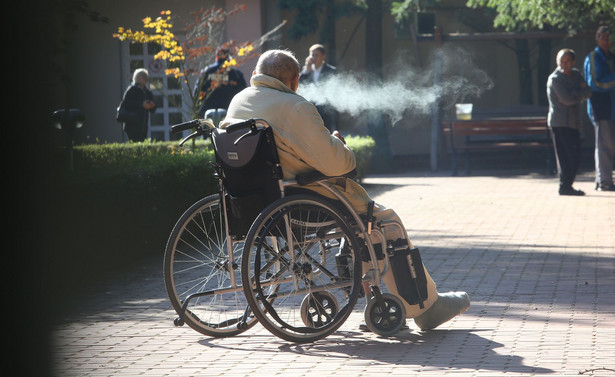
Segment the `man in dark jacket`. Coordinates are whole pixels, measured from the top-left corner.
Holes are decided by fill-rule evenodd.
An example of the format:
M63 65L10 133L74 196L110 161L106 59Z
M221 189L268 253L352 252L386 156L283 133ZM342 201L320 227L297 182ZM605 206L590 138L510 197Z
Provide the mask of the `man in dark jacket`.
M230 60L230 51L225 48L219 48L216 53L216 62L208 66L201 74L201 83L200 92L196 94L199 96L201 104L198 113L199 117L203 119L205 112L209 109L227 109L234 95L241 91L247 86L242 72L237 69L229 67L225 67L224 63Z
M324 46L320 44L315 44L310 47L309 52L309 56L305 59L305 64L301 72L299 81L302 85L313 84L317 84L323 82L336 74L336 67L326 63L325 60L326 56ZM323 119L325 126L331 131L337 130L338 115L334 108L326 104L316 106L319 113Z

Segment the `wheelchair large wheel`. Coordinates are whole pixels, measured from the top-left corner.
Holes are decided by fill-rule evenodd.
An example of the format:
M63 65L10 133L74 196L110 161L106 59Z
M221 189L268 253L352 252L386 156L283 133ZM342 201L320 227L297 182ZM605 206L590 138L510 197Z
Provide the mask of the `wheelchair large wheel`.
M173 307L180 316L175 321L176 325L188 324L193 329L203 334L216 337L226 337L238 334L253 326L257 321L250 311L241 286L240 274L241 256L244 242L231 242L230 253L224 215L219 195L212 195L197 202L182 215L173 229L167 244L164 261L164 274L166 289Z
M288 341L300 343L316 341L327 336L339 328L352 312L361 288L361 259L356 235L339 211L326 200L311 196L297 195L278 200L265 209L257 218L250 229L244 247L242 265L242 276L245 294L254 314L262 325L273 334Z

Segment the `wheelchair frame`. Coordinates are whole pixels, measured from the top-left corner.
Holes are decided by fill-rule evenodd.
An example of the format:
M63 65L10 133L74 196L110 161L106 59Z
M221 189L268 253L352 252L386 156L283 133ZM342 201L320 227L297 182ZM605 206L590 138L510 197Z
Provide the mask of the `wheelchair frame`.
M229 232L229 211L223 177L219 176L221 192L202 199L189 208L179 219L170 235L165 252L164 273L167 292L178 317L173 321L177 327L186 323L198 332L215 337L233 336L243 332L260 322L274 335L293 342L310 342L324 338L336 330L345 322L357 301L359 291L363 289L367 299L365 317L368 328L381 335L390 335L398 331L405 322L405 308L398 296L380 292L381 277L390 268L389 253L383 250L384 262L381 270L373 243L380 243L384 248L387 244L384 229L395 226L407 237L402 225L394 221L377 221L373 215L374 203L369 203L367 217L364 221L330 180L336 178L348 179L349 175L331 178L316 172L298 176L293 181L278 179L281 198L268 205L256 218L245 237L234 238ZM295 255L294 244L302 244L291 228L308 222L290 221L294 212L303 209L294 202L310 207L310 211L321 213L336 224L335 229L342 229L340 241L330 234L323 236L306 225L302 229L306 237L312 237L305 249ZM327 252L322 247L337 248L340 259L345 246L343 240L355 247L348 252L354 266L345 270L354 270L351 278L342 277L339 263L337 276L326 264ZM314 182L326 189L342 206L344 214L317 195L285 195L289 188L301 187ZM187 140L200 136L212 136L213 124L203 120L195 120L173 126L173 133L194 129L193 133L181 141L182 146ZM228 127L224 132L231 133L247 129L236 141L270 127L263 119L251 119ZM371 267L367 272L360 272L363 258L359 251L359 239L363 240ZM190 274L199 267L196 255L201 255L211 274L204 277ZM306 294L301 304L291 300L285 305L286 297L279 291L283 287L290 287L289 297ZM214 252L208 255L211 244L226 251L226 255ZM326 289L335 290L346 304L340 308L337 298ZM195 308L201 299L209 298L199 313ZM286 280L275 280L275 275L288 275ZM281 246L273 243L278 236L284 240ZM416 272L410 262L410 274L416 279ZM316 281L322 277L328 280L320 286ZM186 286L185 294L177 291L180 286ZM204 216L212 216L212 224L207 223ZM276 231L271 224L276 221L280 228ZM213 279L219 286L207 286ZM222 313L208 313L209 307ZM199 239L198 232L204 233L206 239ZM208 233L211 224L216 233ZM184 270L178 267L183 264L189 265ZM298 263L296 259L303 259L309 262ZM241 279L236 275L240 266Z

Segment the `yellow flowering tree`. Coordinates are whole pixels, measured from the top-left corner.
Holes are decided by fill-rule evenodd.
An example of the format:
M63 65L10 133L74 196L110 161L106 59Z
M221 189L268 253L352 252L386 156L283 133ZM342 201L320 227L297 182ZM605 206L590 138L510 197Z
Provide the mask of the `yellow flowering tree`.
M176 35L173 20L172 12L168 10L162 11L159 16L155 18L147 17L142 20L144 30L135 31L120 27L113 37L133 43L154 43L161 47L160 51L153 58L166 62L165 74L180 79L182 83L182 96L189 106L187 117L193 119L197 117L199 104L210 95L213 90L221 85L233 85L233 82L222 82L228 78L227 70L238 67L246 61L256 56L256 50L271 34L279 29L284 23L256 41L239 43L235 41L229 41L222 43L223 28L226 18L245 10L245 5L238 5L228 11L214 7L191 13L193 20L183 28L183 35L181 39ZM217 74L216 78L206 93L192 88L201 88L201 73L215 58L215 53L218 48L225 48L229 50L233 58L227 61Z

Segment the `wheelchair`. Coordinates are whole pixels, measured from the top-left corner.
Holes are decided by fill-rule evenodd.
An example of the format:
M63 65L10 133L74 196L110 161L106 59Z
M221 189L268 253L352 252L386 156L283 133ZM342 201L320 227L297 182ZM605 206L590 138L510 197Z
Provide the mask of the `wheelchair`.
M372 202L367 213L359 215L331 181L351 179L352 173L338 177L328 177L316 172L300 175L290 182L283 179L272 130L264 119L251 119L219 129L210 122L199 119L173 126L172 133L193 129L193 133L182 140L181 145L190 139L201 136L210 137L215 153L214 167L220 183L219 193L203 198L193 205L180 217L172 231L165 250L164 265L165 286L173 307L178 314L174 322L177 327L185 324L203 334L215 337L235 336L249 329L259 322L272 334L287 341L301 343L317 341L336 331L348 318L360 297L365 296L367 304L364 313L367 326L375 333L386 336L396 333L405 323L405 306L398 296L380 290L381 275L390 268L403 283L398 285L399 293L405 300L421 304L428 297L418 250L408 248L409 243L386 241L385 234L387 227L401 227L402 233L407 234L401 224L375 221ZM314 183L324 187L336 201L301 187Z

